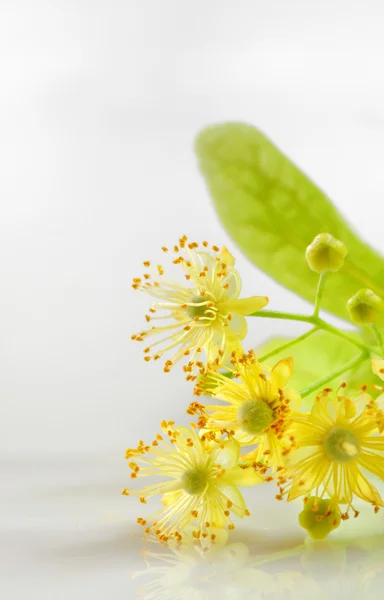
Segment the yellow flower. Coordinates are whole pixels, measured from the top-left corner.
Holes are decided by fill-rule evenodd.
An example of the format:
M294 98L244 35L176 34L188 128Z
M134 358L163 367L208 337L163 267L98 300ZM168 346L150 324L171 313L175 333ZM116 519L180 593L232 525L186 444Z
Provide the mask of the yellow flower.
M221 252L217 246L212 246L212 252L208 249L208 242L203 242L200 249L198 243L188 243L185 235L172 250L163 246L163 251L172 256L172 263L184 271L185 283L181 285L166 277L164 267L159 264L151 273L149 260L143 263L149 269L142 277L133 279L133 288L149 293L155 300L146 317L147 322L153 323L152 328L134 335L132 339L142 342L153 336L163 336L145 348L145 360L158 359L166 352L176 348L174 355L166 361L164 371L168 373L173 364L188 356L188 362L184 369L188 374L187 379L195 379L191 374L195 367L202 368L201 352L205 352L207 362L223 363L233 351L241 348L241 340L245 337L247 330L245 315L249 315L263 308L269 302L266 296L256 296L240 299L241 281L239 274L234 267L234 258L225 247ZM159 321L165 321L165 325L158 325ZM159 310L167 313L158 315Z
M378 435L377 409L371 397L364 393L356 400L341 396L337 393L330 397L331 390L324 390L317 398L310 413L296 413L293 417L293 424L291 430L298 448L290 456L290 462L287 474L289 479L282 478L279 499L287 492L289 501L314 491L314 495L322 499L326 493L338 505L343 519L348 518L350 508L358 515L352 504L355 496L373 505L376 512L379 506L383 506L383 501L377 489L367 479L363 472L368 472L384 480L384 439ZM346 505L344 513L340 509L341 504Z
M194 392L198 395L204 393L220 400L225 404L204 406L194 402L189 409L189 414L200 413L199 426L207 430L229 431L241 445L257 445L256 449L242 457L243 461L262 462L265 467L271 467L273 471L284 465L285 457L292 445L292 441L287 433L287 429L290 423L291 401L299 399L299 394L286 386L293 370L293 358L282 359L271 369L259 363L251 350L247 355L232 358L231 378L213 370L209 370L205 379L200 380Z
M224 528L227 524L229 529L235 528L231 519L231 512L241 518L249 514L244 500L237 486L252 486L263 482L264 478L251 467L246 468L238 466L240 455L239 445L233 440L202 440L191 427L174 427L174 422L162 422L162 430L166 440L159 434L151 445L146 445L141 441L137 449L128 449L126 455L133 479L143 476L159 476L162 481L145 487L138 491L124 489L123 495L137 495L145 505L148 498L160 494L163 507L151 517L152 521L146 529L147 533L152 532L161 540L166 541L170 538L181 539L184 529L194 522L196 526L193 536L214 539L214 530ZM147 526L147 521L141 518L137 520L142 526Z

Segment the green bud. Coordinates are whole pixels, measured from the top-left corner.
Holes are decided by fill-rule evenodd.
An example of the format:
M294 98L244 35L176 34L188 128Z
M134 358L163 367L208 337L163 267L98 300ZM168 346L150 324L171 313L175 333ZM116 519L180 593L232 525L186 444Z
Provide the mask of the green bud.
M371 290L369 289L361 289L347 301L347 308L351 319L354 323L359 325L366 324L374 324L381 313L384 309L384 301Z
M301 526L306 529L310 537L314 539L324 539L335 529L340 525L341 519L337 505L335 505L331 499L321 499L315 496L311 496L304 501L304 507L298 518Z
M312 270L319 273L334 272L340 270L343 266L345 258L347 254L347 249L345 245L328 233L322 233L317 235L311 244L307 247L305 256L309 266Z

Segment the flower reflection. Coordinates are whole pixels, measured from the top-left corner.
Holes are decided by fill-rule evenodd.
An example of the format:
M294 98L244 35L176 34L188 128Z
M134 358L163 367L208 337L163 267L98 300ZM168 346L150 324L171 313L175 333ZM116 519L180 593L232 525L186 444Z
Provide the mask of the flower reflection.
M248 597L243 592L253 572L250 562L251 558L247 546L242 543L228 543L226 534L222 531L217 537L215 544L205 547L198 543L194 543L192 536L184 536L184 544L171 543L162 547L147 548L143 550L142 554L148 566L147 570L138 574L146 577L147 581L142 587L140 597L144 600L211 600L232 598L236 600Z
M182 545L174 543L163 545L153 542L146 545L142 552L147 568L135 574L142 583L139 597L143 600L267 600L332 600L366 598L378 600L383 598L384 576L384 537L379 536L348 541L316 541L308 539L304 544L270 554L253 554L243 542L232 542L224 532L211 547L204 548L190 536L186 536Z

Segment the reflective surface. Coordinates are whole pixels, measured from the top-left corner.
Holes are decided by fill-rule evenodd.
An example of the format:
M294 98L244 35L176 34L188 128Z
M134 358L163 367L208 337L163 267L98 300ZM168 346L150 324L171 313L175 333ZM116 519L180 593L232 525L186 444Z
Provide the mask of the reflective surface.
M274 599L360 598L381 599L384 580L384 523L382 514L373 515L371 509L363 509L359 518L345 523L325 541L314 541L307 538L296 522L301 503L284 504L274 501L276 487L271 483L245 492L252 516L243 521L238 520L234 531L219 535L215 544L207 549L195 544L187 531L183 544L163 546L149 538L142 540L142 529L135 522L143 508L137 499L120 496L121 471L115 456L78 458L72 461L14 461L8 468L2 463L2 473L11 484L3 491L4 509L0 515L2 534L1 583L7 599L27 597L43 599L78 597L159 600Z
M317 600L343 598L382 598L382 586L384 582L383 551L384 537L379 536L362 539L354 542L312 542L308 540L302 545L266 555L252 553L249 546L242 542L229 542L221 547L217 545L205 552L198 548L151 549L142 551L147 564L147 570L139 574L145 581L139 591L139 597L144 600L167 599L171 600L191 599L195 600L224 599L246 600L251 599L310 599Z

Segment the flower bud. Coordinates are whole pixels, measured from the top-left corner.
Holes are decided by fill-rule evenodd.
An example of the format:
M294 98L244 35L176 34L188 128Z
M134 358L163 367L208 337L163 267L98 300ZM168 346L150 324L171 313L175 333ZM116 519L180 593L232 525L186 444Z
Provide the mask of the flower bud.
M335 272L343 268L344 260L347 254L347 249L345 245L328 233L320 233L307 248L305 255L307 261L310 268L318 273Z
M315 496L311 496L304 501L304 509L299 515L299 522L302 527L307 530L309 536L315 539L324 539L335 529L340 525L341 519L337 505L334 504L331 499L321 499Z
M356 325L369 324L374 324L380 314L384 309L384 301L371 290L369 289L361 289L347 301L347 308L351 319Z

